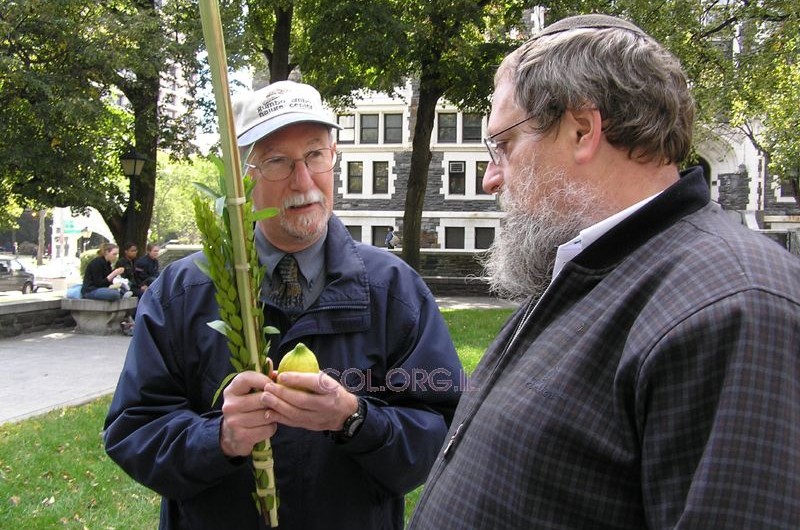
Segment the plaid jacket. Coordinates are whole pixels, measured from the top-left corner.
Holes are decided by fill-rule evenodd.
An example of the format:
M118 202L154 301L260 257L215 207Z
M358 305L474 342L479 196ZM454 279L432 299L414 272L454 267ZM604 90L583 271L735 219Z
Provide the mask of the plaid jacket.
M635 529L650 528L737 529L800 529L800 261L767 239L731 222L718 207L709 203L707 184L696 168L650 203L592 244L568 264L537 305L524 306L509 320L478 366L458 407L446 444L435 464L409 527L414 530L477 529Z

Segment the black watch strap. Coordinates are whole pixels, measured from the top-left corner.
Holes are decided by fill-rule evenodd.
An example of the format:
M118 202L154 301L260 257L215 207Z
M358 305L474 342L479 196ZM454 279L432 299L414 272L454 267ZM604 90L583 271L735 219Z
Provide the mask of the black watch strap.
M344 443L350 440L358 433L366 418L367 408L366 400L362 397L358 397L358 406L357 411L347 418L344 423L342 430L330 433L336 443Z

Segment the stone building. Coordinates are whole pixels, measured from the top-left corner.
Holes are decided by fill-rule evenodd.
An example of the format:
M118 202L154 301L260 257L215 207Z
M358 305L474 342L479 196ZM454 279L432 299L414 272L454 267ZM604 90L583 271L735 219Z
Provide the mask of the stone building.
M374 93L357 100L352 108L339 113L338 151L340 155L335 174L335 198L336 212L349 228L355 239L381 247L389 227L400 227L401 235L411 151L411 123L414 100L413 84L409 83L395 97ZM448 251L480 251L490 246L502 215L494 197L483 192L481 182L489 157L481 140L486 134L486 116L461 111L442 100L438 106L431 142L432 153L422 219L421 248ZM766 172L764 158L744 135L720 126L712 131L698 131L702 138L696 145L697 163L704 166L713 200L754 230L783 230L800 228L800 208L789 190Z

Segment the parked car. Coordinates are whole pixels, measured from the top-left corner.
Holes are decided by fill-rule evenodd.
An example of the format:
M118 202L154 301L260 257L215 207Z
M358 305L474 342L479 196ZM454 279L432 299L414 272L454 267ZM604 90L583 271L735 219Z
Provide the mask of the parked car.
M33 292L35 287L35 275L29 271L14 257L0 256L0 291L22 291L23 295Z

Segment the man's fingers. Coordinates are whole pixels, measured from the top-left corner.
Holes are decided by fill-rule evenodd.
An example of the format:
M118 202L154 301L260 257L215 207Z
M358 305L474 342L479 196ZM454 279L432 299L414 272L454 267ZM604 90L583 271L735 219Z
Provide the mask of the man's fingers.
M225 389L224 394L241 396L251 393L253 390L260 391L269 380L267 376L254 371L246 371L238 374Z
M276 382L283 386L295 389L301 389L305 391L320 394L336 392L339 384L324 372L313 373L293 372L285 372L279 375Z

